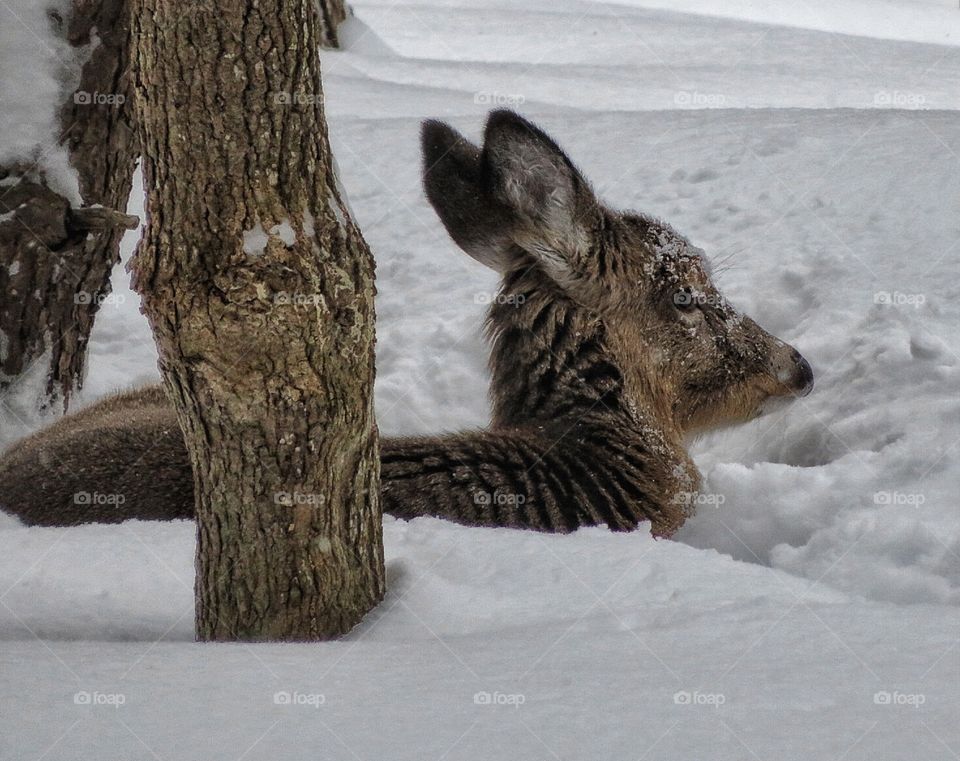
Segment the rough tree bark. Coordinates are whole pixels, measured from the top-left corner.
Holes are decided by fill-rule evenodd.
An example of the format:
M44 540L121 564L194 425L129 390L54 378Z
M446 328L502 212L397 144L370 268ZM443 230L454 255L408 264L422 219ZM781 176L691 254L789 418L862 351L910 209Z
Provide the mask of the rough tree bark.
M296 640L325 638L345 633L383 597L384 587L377 434L373 414L374 281L372 257L337 187L323 113L318 49L324 24L312 0L262 0L256 3L197 0L187 5L169 0L135 0L135 97L147 198L147 228L131 268L157 343L165 385L177 409L194 470L198 522L196 627L199 640Z
M100 303L110 292L109 273L119 257L119 242L124 230L137 226L138 220L114 210L124 208L130 192L137 151L132 123L127 72L129 63L129 6L125 0L75 0L69 19L51 16L51 23L59 26L72 46L91 44L91 32L95 27L99 41L81 70L79 86L60 110L61 140L68 147L71 163L78 173L83 208L72 208L69 200L50 189L27 156L19 165L0 168L0 295L0 393L15 382L32 364L49 352L45 389L48 401L61 398L65 408L75 387L82 385L86 346Z

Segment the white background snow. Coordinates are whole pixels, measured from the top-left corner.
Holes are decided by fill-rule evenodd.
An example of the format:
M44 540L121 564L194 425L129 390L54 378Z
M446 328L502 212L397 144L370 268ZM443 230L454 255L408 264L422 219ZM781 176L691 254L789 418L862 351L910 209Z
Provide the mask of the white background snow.
M712 499L672 542L591 529L566 537L463 528L432 520L386 521L388 600L343 642L292 646L193 645L192 640L193 527L185 523L27 530L9 519L0 524L0 753L2 759L647 759L960 759L960 509L960 118L960 10L952 0L624 0L620 2L435 0L429 4L356 2L346 33L349 51L323 54L327 111L343 184L379 264L377 417L385 435L483 426L487 416L482 316L497 280L456 249L421 196L417 138L420 119L441 116L476 139L489 107L514 106L556 136L610 204L661 215L715 257L726 294L768 329L800 348L818 374L814 395L753 423L701 439L692 447ZM151 335L118 267L114 294L98 316L83 401L157 378ZM0 446L41 424L25 396L3 412ZM141 193L135 189L130 211L142 213Z

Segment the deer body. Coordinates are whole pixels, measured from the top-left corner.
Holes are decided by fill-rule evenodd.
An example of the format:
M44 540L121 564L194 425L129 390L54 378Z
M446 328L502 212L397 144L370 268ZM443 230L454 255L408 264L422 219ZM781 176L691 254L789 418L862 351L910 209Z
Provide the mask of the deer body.
M565 154L540 129L508 110L491 113L482 150L442 123L426 122L423 129L424 182L427 195L451 236L468 254L503 274L501 292L489 311L492 422L486 430L436 437L386 438L380 442L383 511L401 518L430 515L468 524L564 532L602 523L614 530L632 530L645 520L657 536L670 536L686 519L700 478L683 445L690 433L758 416L769 398L803 395L813 386L811 369L798 353L734 310L715 290L700 252L665 224L644 216L613 212L603 207ZM21 441L0 458L0 507L31 524L52 525L193 517L192 469L172 405L158 386L108 398Z

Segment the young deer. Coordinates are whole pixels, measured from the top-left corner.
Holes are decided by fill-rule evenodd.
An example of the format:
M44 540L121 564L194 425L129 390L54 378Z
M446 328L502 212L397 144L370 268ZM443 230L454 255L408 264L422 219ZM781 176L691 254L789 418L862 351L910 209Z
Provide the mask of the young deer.
M383 509L395 517L436 516L466 524L568 532L585 525L605 524L613 530L630 530L649 519L653 535L669 536L686 520L700 477L685 449L684 438L703 430L756 417L770 398L807 395L813 386L811 367L797 352L730 307L713 285L702 252L665 224L641 214L613 212L602 205L568 157L537 127L510 111L494 111L487 122L482 150L443 123L428 120L422 130L425 193L451 236L471 257L503 274L501 293L489 310L492 420L488 429L449 436L383 439L381 457ZM192 473L174 412L159 386L110 397L18 443L0 461L0 505L29 524L51 525L192 517Z

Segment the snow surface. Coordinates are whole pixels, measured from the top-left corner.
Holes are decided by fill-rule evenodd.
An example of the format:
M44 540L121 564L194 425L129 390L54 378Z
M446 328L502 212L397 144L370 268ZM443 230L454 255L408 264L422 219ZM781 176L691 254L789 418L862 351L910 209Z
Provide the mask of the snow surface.
M780 0L611 0L625 5L674 10L844 34L947 45L960 45L960 16L957 4L950 0L844 0L838 3L834 0L801 0L797 2L784 2Z
M666 0L615 4L449 0L430 4L358 2L348 28L349 51L323 54L327 112L345 193L378 261L377 418L385 435L483 426L488 415L481 321L497 277L455 249L421 194L417 138L420 118L441 116L476 139L488 108L511 104L542 125L565 146L609 204L662 216L707 251L728 298L811 360L818 379L814 394L752 423L695 441L692 452L706 479L703 504L674 542L590 529L568 537L464 528L433 520L385 522L389 599L343 642L300 646L197 646L192 640L193 526L183 523L29 530L0 517L0 758L43 758L662 759L951 759L960 755L960 520L956 492L960 477L960 267L960 48L881 38L955 41L960 10L934 0L844 1L785 3ZM157 378L152 338L118 267L115 303L98 315L83 401ZM0 445L42 424L25 393L0 421ZM130 212L142 212L138 186Z

